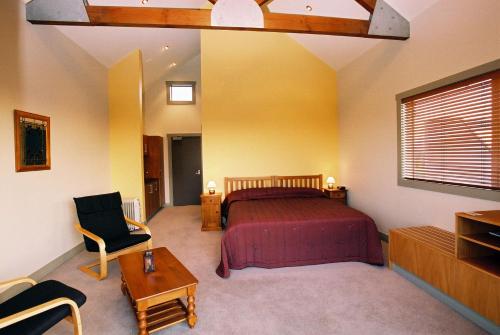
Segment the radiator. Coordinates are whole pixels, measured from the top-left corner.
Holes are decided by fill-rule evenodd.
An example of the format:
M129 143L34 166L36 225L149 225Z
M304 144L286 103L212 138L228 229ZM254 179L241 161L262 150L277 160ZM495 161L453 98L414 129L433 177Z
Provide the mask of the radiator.
M123 202L122 206L124 213L124 215L130 219L135 221L137 222L141 222L141 211L140 202L138 198L124 198L122 204ZM128 224L129 231L133 231L139 229L138 227Z

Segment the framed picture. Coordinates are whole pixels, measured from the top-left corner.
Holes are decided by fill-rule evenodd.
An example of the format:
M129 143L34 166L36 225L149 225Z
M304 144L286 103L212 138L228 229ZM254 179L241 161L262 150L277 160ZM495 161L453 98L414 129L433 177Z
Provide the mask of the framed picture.
M15 151L16 171L20 172L42 170L47 170L51 168L50 149L50 117L39 115L18 110L14 110L14 119Z

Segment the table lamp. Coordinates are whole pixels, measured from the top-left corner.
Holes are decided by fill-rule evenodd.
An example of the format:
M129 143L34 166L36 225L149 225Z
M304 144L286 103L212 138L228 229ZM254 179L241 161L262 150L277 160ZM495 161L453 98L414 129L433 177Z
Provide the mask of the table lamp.
M330 176L331 177L328 177L326 181L327 183L328 189L333 189L335 181L335 178Z
M215 192L216 185L215 181L211 180L209 182L208 180L207 187L209 191L209 194L214 194Z

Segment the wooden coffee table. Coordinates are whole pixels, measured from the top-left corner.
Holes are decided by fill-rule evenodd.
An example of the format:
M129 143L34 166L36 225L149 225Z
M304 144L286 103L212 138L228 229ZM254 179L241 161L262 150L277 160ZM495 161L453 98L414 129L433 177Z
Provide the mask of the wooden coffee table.
M186 320L191 329L195 326L197 319L195 312L195 293L198 280L185 268L181 262L164 247L153 249L155 272L144 273L143 256L144 252L139 252L123 255L118 257L122 275L122 283L121 287L123 294L128 296L137 315L139 335L146 335L150 333L181 322ZM180 299L187 296L187 309Z

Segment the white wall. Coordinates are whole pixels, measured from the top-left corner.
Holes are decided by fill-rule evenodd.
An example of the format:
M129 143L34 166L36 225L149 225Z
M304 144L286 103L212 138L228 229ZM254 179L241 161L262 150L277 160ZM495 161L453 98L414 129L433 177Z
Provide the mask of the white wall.
M197 55L185 63L167 72L157 80L151 81L145 76L145 82L148 83L145 90L144 134L152 136L162 136L164 139L165 195L167 205L171 202L169 193L170 187L167 134L188 134L201 133L201 68L200 55ZM196 104L192 105L167 105L167 100L166 81L196 81Z
M77 234L73 226L77 219L72 197L110 191L107 127L106 69L54 28L49 26L34 26L25 21L24 2L16 0L3 0L0 4L0 148L1 155L0 174L0 280L30 274L83 241L81 235ZM13 109L19 109L51 117L52 170L44 171L16 173L14 157Z
M340 182L348 187L350 205L363 211L374 218L380 230L386 233L390 228L414 225L434 225L454 232L454 213L460 211L500 209L500 203L397 186L397 119L395 95L399 93L494 60L500 57L500 0L442 0L411 21L411 38L405 42L384 41L338 72L340 127Z

